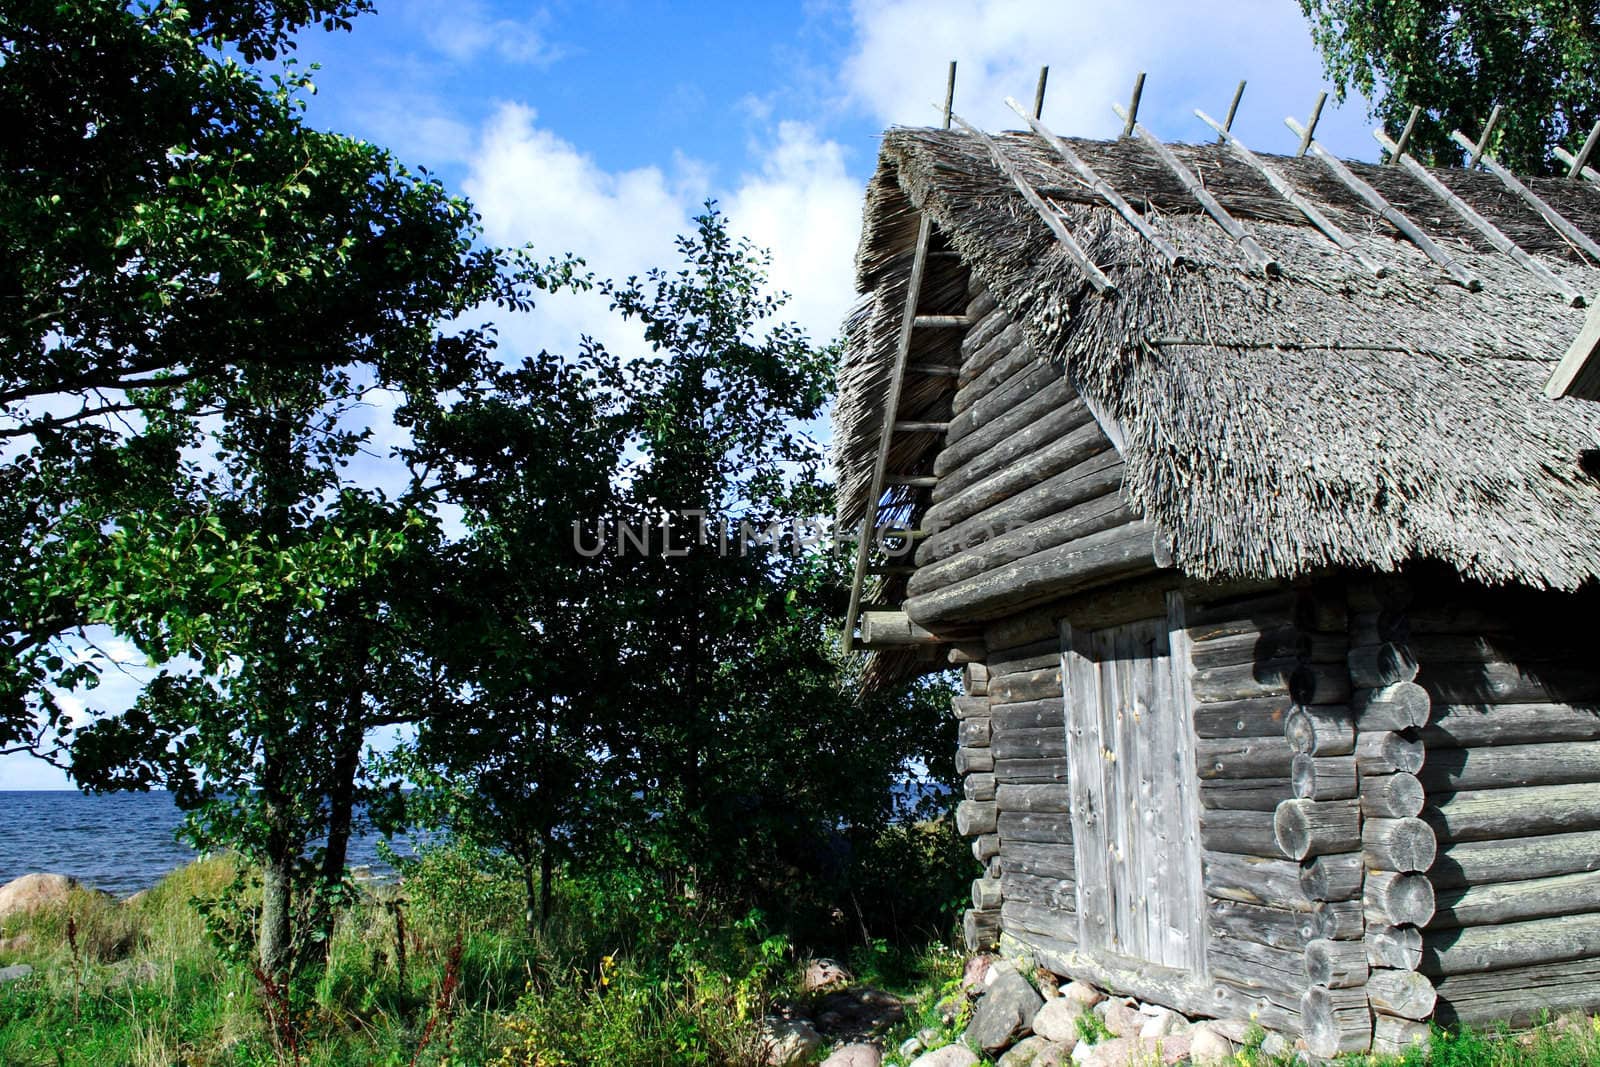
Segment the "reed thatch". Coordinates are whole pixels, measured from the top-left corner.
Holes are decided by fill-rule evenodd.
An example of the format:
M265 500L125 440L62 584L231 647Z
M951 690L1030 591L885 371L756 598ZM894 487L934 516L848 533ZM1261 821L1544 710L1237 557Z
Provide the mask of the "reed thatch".
M1082 157L1141 210L1186 258L1175 266L1129 227L1030 134L999 135L1004 150L1061 208L1068 228L1118 289L1099 297L976 139L956 131L899 129L888 132L869 192L857 267L863 302L848 324L848 347L834 419L840 519L854 526L863 516L919 213L928 212L961 266L940 276L947 285L971 279L1019 321L1038 358L1057 360L1124 449L1127 497L1171 536L1175 564L1194 577L1283 579L1333 565L1391 570L1411 560L1435 560L1481 582L1570 590L1600 575L1600 483L1580 466L1580 452L1600 444L1600 404L1545 399L1541 387L1585 318L1506 256L1494 251L1400 168L1350 165L1484 281L1481 293L1459 286L1311 159L1267 157L1390 271L1374 279L1223 147L1173 147L1284 268L1280 278L1258 272L1144 146L1133 140L1071 143ZM1441 180L1580 292L1600 292L1600 272L1489 174L1446 169ZM1588 234L1600 236L1600 193L1546 178L1528 183ZM909 473L930 462L935 441L898 440L888 470ZM899 418L918 418L944 400L903 400ZM901 516L914 519L915 501L897 497Z

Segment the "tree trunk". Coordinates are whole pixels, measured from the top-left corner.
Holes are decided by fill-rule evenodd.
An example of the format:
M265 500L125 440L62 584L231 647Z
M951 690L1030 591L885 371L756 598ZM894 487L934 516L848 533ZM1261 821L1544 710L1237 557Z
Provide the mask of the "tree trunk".
M545 830L541 834L540 877L540 897L539 928L541 932L547 927L551 912L553 883L553 838L549 831Z
M269 799L267 803L268 830L266 855L263 865L263 890L258 937L258 952L260 968L265 975L281 986L293 963L292 929L293 883L293 858L289 844L289 835L283 825L285 818L281 801Z

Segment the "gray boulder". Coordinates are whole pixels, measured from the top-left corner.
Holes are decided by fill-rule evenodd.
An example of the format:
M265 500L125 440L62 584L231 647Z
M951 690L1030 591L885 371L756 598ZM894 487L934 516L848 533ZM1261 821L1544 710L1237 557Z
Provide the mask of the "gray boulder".
M971 1050L963 1045L948 1045L923 1054L913 1061L909 1067L976 1067L980 1060Z
M0 969L0 985L29 977L33 972L32 966L25 964L11 965Z
M1077 1025L1078 1020L1086 1008L1080 1003L1064 996L1049 1000L1040 1008L1032 1022L1032 1028L1036 1034L1051 1041L1071 1046L1076 1043L1080 1036Z
M997 1061L997 1067L1060 1067L1069 1057L1069 1047L1036 1035L1024 1039L1002 1054Z
M1044 1002L1036 990L1014 968L991 968L993 979L977 1005L964 1037L965 1044L986 1053L993 1053L1008 1046L1018 1037L1030 1031L1035 1017Z
M881 1051L873 1045L862 1043L843 1046L836 1049L822 1062L821 1067L880 1067L882 1059Z

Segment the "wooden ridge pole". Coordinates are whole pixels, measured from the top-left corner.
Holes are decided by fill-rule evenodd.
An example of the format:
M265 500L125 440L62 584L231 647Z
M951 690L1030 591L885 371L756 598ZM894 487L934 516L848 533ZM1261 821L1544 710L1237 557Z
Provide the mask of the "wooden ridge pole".
M1371 132L1381 146L1388 150L1406 171L1460 217L1475 229L1498 250L1509 256L1524 269L1536 277L1573 307L1583 307L1586 302L1583 296L1572 289L1544 265L1529 254L1413 158L1400 152L1399 147L1379 128Z
M1028 123L1033 132L1069 164L1090 187L1116 209L1125 221L1157 247L1170 262L1177 263L1182 257L1175 247L1151 228L1146 220L1107 182L1096 172L1066 143L1035 117L1029 117L1015 99L1007 97L1006 104Z
M1273 166L1260 158L1232 134L1227 124L1219 124L1198 107L1193 113L1219 134L1219 143L1226 143L1237 157L1254 169L1282 196L1302 212L1309 221L1341 249L1349 254L1376 277L1385 277L1387 268L1366 258L1355 241L1305 197Z
M1335 177L1360 197L1376 212L1395 227L1460 284L1474 292L1482 290L1482 282L1441 248L1418 227L1394 207L1374 188L1359 178L1334 155L1313 138L1309 144L1310 152L1321 159ZM1295 118L1287 117L1284 122L1292 132L1302 136L1305 129Z
M1049 73L1049 68L1048 65L1041 67L1036 86L1033 110L1033 118L1036 120L1041 119ZM1596 130L1600 130L1599 125Z
M1238 84L1229 106L1216 143L1223 144L1235 118L1247 84L1245 80L1241 80Z
M1401 157L1405 156L1417 122L1422 110L1420 105L1414 105L1410 112L1406 123L1397 142L1388 165L1392 166L1398 164Z
M1477 159L1510 190L1541 215L1549 225L1569 241L1595 260L1600 260L1600 246L1531 190L1510 171L1488 154L1483 152ZM1458 130L1451 132L1452 140L1476 155L1478 146Z
M1600 172L1596 172L1593 168L1586 165L1579 168L1572 167L1578 161L1575 155L1558 145L1552 150L1557 159L1575 169L1577 176L1594 185L1600 186Z
M1141 101L1143 88L1146 77L1146 72L1139 72L1136 78L1127 109L1125 114L1119 110L1118 114L1124 116L1125 124L1121 136L1125 138L1133 135Z
M932 227L931 217L924 211L921 215L895 358L891 371L869 493L864 505L861 537L858 542L849 601L842 634L843 651L848 655L854 648L855 632L868 565L868 555L875 538L878 513L884 487L888 456L916 320L922 282L926 267ZM957 65L956 61L951 61L948 71L944 111L944 129L950 128Z
M1576 157L1571 159L1569 172L1567 176L1569 180L1576 180L1585 168L1590 157L1600 139L1600 121L1597 121L1585 140Z
M1013 183L1028 204L1035 210L1050 229L1069 256L1084 274L1097 292L1106 295L1115 295L1115 287L1089 257L1087 253L1066 228L1060 217L1032 186L991 137L956 115L952 115L952 120L965 131L984 144L996 165Z
M1115 112L1129 123L1134 131L1243 252L1250 261L1269 275L1278 275L1282 271L1277 263L1227 210L1214 198L1193 173L1165 144L1119 105L1113 105Z

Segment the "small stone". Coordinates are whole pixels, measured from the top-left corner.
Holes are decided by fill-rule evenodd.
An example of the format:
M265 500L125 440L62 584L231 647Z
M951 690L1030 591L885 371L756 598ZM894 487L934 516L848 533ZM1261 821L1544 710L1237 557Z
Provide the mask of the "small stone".
M881 1067L882 1053L873 1045L862 1043L838 1047L821 1063L820 1067Z
M994 958L983 975L982 984L984 988L990 987L1003 976L1020 973L1012 963L1004 959Z
M919 1038L914 1036L907 1039L900 1044L897 1051L901 1059L910 1061L923 1051L925 1046Z
M808 960L799 986L802 993L814 993L838 985L845 984L852 980L852 975L842 964L835 960L824 958Z
M1145 1021L1134 1008L1119 1002L1108 1002L1103 1015L1106 1028L1114 1037L1119 1038L1137 1036Z
M1185 1020L1175 1012L1159 1006L1148 1006L1140 1008L1140 1014L1146 1017L1138 1032L1142 1038L1162 1038L1175 1033L1179 1027Z
M996 1061L997 1067L1060 1067L1069 1057L1069 1046L1036 1035L1024 1039L1007 1051Z
M33 967L27 964L18 964L0 968L0 985L26 978L33 974Z
M1209 1020L1205 1025L1236 1045L1245 1043L1254 1024L1248 1020L1240 1019Z
M1105 995L1091 985L1078 981L1073 981L1060 988L1062 996L1087 1008L1091 1008L1105 1000Z
M990 974L999 971L978 1003L963 1039L967 1044L986 1053L993 1053L1005 1048L1016 1038L1029 1032L1036 1015L1044 1001L1022 975L1006 965L996 965Z
M995 957L987 954L970 957L964 967L962 982L962 989L969 991L977 990L984 987L988 971L995 961Z
M1032 1026L1035 1033L1051 1041L1069 1045L1075 1043L1079 1037L1077 1026L1078 1019L1086 1009L1083 1005L1067 997L1063 996L1048 1000L1040 1009L1033 1019Z
M1219 1064L1232 1059L1235 1049L1234 1042L1219 1032L1215 1025L1210 1023L1197 1026L1190 1033L1190 1057L1193 1063L1201 1067L1212 1064Z
M942 1036L938 1030L934 1028L929 1027L919 1030L916 1036L924 1048L930 1047L940 1041Z
M1272 1032L1268 1032L1260 1047L1261 1051L1265 1056L1274 1058L1286 1055L1291 1049L1289 1042L1282 1035Z
M1190 1035L1175 1033L1155 1039L1154 1044L1163 1064L1174 1065L1189 1059L1191 1055L1192 1041ZM1146 1037L1140 1041L1149 1041Z
M953 1044L923 1054L911 1062L910 1067L975 1067L979 1062L978 1056L970 1049L963 1045Z
M808 1061L822 1046L825 1040L805 1019L783 1019L769 1016L762 1027L763 1063L771 1067L788 1067Z
M958 1019L965 1005L965 996L958 994L954 994L938 1002L936 1006L936 1012L941 1021L946 1025L951 1025Z

